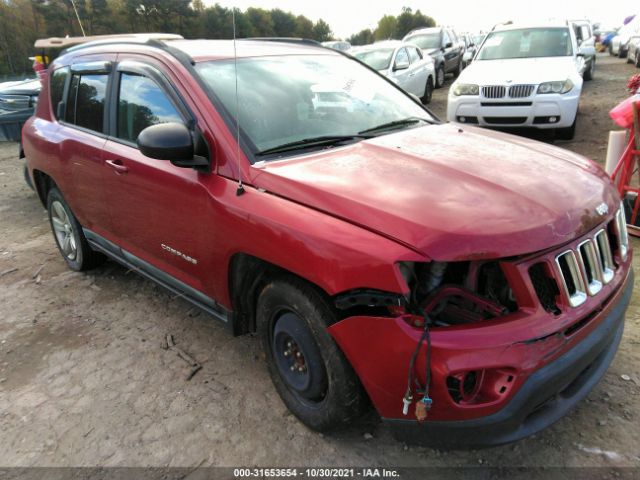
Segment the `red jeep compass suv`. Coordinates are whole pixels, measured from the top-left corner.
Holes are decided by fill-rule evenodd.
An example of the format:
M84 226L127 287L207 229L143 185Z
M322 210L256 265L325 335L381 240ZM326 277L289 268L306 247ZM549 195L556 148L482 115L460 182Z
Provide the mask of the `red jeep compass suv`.
M179 294L227 324L234 335L257 332L262 338L270 374L283 402L306 426L325 431L348 424L371 403L400 439L443 447L499 444L519 439L556 422L593 388L610 364L622 335L625 311L632 291L631 253L619 196L604 172L592 162L567 151L510 135L441 123L413 98L350 56L306 42L238 41L235 55L232 41L128 41L91 43L68 50L52 64L35 113L22 131L30 177L49 215L57 246L71 269L90 269L108 256Z

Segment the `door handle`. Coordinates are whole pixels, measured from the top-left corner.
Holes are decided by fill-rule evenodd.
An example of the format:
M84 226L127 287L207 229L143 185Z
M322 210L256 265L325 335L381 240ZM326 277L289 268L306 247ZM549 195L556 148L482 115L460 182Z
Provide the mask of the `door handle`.
M119 160L106 160L105 163L107 164L115 170L115 173L120 175L122 174L126 174L129 170L127 166L126 166Z

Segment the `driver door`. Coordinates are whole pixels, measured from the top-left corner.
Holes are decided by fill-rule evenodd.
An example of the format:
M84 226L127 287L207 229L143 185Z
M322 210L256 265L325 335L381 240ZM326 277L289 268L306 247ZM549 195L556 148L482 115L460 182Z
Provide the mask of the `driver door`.
M396 80L398 85L399 86L406 91L410 92L410 81L411 79L409 70L410 64L409 56L407 50L403 47L397 51L393 64L393 76Z
M207 192L201 183L201 174L192 169L176 167L168 161L152 159L143 155L136 146L137 135L145 128L158 123L173 122L192 124L193 119L165 75L151 65L135 61L123 61L118 64L112 91L111 133L103 149L106 200L111 217L111 241L122 249L126 259L135 265L141 261L200 291L205 290L202 279L207 277L207 258L210 250L205 227L210 219L207 213L210 204Z

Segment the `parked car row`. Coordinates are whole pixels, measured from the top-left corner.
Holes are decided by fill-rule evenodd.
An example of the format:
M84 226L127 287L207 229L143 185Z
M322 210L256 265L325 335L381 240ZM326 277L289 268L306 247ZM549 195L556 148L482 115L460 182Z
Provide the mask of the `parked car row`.
M608 43L608 50L610 55L619 57L620 58L628 58L628 51L631 39L640 35L640 15L637 15L628 20L628 22L620 27L612 37Z

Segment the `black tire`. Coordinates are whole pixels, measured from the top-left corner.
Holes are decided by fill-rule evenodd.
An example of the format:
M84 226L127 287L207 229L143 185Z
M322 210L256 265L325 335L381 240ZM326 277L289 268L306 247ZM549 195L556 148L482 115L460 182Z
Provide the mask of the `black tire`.
M624 58L626 56L626 52L623 50L622 46L619 46L618 53L618 58Z
M423 104L429 104L431 101L434 88L433 81L433 77L429 76L426 82L424 94L421 100Z
M593 78L595 73L596 61L595 56L591 61L588 68L584 71L583 77L585 81L591 81Z
M256 318L258 331L262 339L269 372L275 387L286 406L299 420L310 428L319 431L337 430L345 427L362 414L367 404L367 398L357 376L339 348L326 330L336 319L332 310L317 290L295 277L286 277L269 282L258 297Z
M460 58L456 68L453 73L455 79L456 78L457 78L463 70L462 59Z
M438 89L444 87L445 75L444 65L440 64L436 69L435 88Z
M570 127L563 128L559 128L555 130L555 135L556 139L561 140L571 140L574 138L576 129L577 121L577 111L576 116L573 123Z
M106 258L102 254L91 249L83 233L82 228L59 190L54 187L49 190L47 197L47 210L50 224L55 241L62 256L69 268L75 271L84 271L95 267L104 262ZM65 218L65 214L68 221L66 225L63 233L60 229L59 223L54 228L54 223L61 218ZM66 234L65 240L60 239ZM68 243L65 241L68 236Z
M23 173L25 182L30 189L34 191L34 187L31 179L29 173L27 165L24 165Z
M640 49L637 49L635 53L635 58L634 65L638 68L640 68Z

